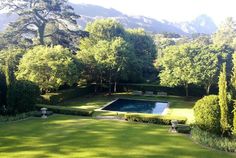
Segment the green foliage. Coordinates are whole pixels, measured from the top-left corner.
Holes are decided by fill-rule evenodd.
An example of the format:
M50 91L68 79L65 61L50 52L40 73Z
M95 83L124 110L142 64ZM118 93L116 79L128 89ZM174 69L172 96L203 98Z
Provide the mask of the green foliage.
M233 57L233 62L232 60L233 64L233 67L231 76L231 80L230 85L232 97L235 99L236 97L236 52L234 52Z
M75 84L78 80L78 69L74 57L70 51L60 46L50 47L38 46L31 49L25 54L20 62L19 69L17 73L17 79L26 80L27 80L31 81L35 83L39 86L41 90L46 91L57 90L60 86L65 84L70 85Z
M194 111L195 121L196 125L202 129L212 133L220 134L220 107L218 102L219 100L218 96L214 95L209 95L211 96L206 96L196 102L194 107Z
M14 114L19 113L21 113L31 111L35 109L35 105L40 93L39 87L32 82L28 81L21 80L17 80L12 87L12 91L13 97L10 99L14 99L12 101L11 109L10 109Z
M143 29L129 29L125 32L127 32L126 38L128 42L132 45L133 49L133 51L135 54L136 58L132 58L133 66L131 66L133 73L130 74L130 81L132 81L133 76L137 76L135 78L141 79L145 81L147 80L151 80L156 77L154 77L151 75L156 73L153 63L156 58L157 54L157 49L154 41L152 37L146 33Z
M233 18L231 17L230 17L226 19L221 25L218 30L213 36L213 43L219 45L223 45L225 44L233 46L236 44L235 41L236 43L236 24Z
M92 93L93 87L91 86L87 86L89 87L78 87L71 89L58 91L57 93L47 93L43 95L41 95L41 100L42 98L41 102L44 104L57 104L67 100L75 98L81 96L89 94L91 91Z
M160 124L169 125L171 124L171 120L177 120L179 124L185 124L187 120L185 117L178 116L166 115L156 115L140 114L131 114L127 113L126 115L125 113L125 119L129 121L141 122L148 123Z
M215 46L211 45L207 45L209 46L201 46L201 47L198 53L194 58L194 66L193 68L197 77L198 83L199 85L203 85L206 91L206 94L209 94L211 85L215 83L216 83L216 78L218 71L218 65L219 63L217 55L215 52L216 50Z
M35 112L30 111L32 112L20 113L22 114L17 114L14 116L4 116L0 115L0 123L5 122L16 121L25 119L32 116L34 113Z
M163 57L158 60L158 62L162 69L159 75L161 83L161 85L170 86L177 86L181 85L185 86L186 92L186 96L188 96L188 85L190 84L197 83L197 78L196 74L194 70L194 58L197 54L199 50L194 47L190 45L184 44L186 45L175 46L171 46L165 49Z
M197 142L209 147L224 151L231 152L236 152L236 145L235 140L224 137L220 137L211 133L208 132L200 129L201 128L195 127L194 127L191 132L192 139Z
M234 101L234 108L232 112L233 112L233 134L236 139L236 101Z
M73 115L86 116L90 116L92 115L92 111L81 109L75 108L71 108L59 106L46 105L42 104L37 104L36 106L39 108L45 107L46 108L49 110L53 111L55 113L69 115Z
M6 94L7 88L6 83L5 76L1 70L0 71L0 115L3 111L4 110L3 105L6 105Z
M176 131L179 133L190 134L191 130L191 127L189 125L185 125L179 124L176 126Z
M131 73L132 73L131 69L136 66L134 62L136 58L132 50L132 46L125 38L125 31L122 25L121 25L116 21L109 19L100 19L90 23L86 26L86 30L90 32L90 36L81 40L80 43L80 51L78 51L77 56L83 67L82 76L89 82L103 83L104 82L109 83L109 92L111 92L111 82L117 82L120 80L127 80Z
M32 37L38 40L33 44L38 44L45 45L45 37L54 37L54 41L58 39L57 37L61 35L65 36L64 40L60 41L69 41L73 39L71 38L66 39L66 35L74 35L79 36L81 32L78 30L78 26L76 21L80 16L74 13L73 9L69 4L68 6L67 0L40 1L37 0L25 1L27 0L5 0L0 2L0 10L4 10L11 14L18 14L18 18L15 22L10 23L8 28L3 37L10 42L9 43L20 45L26 42L32 45L34 41ZM46 32L46 28L52 23L56 29L51 32Z
M228 106L227 89L226 71L226 66L227 65L223 64L222 71L220 73L218 86L219 88L219 98L220 112L221 116L220 117L220 123L223 135L224 134L228 132L230 127L229 122L229 118L228 113L229 111Z
M98 19L93 22L87 24L85 30L89 32L91 38L96 41L102 40L106 40L111 41L113 38L118 37L124 37L125 33L125 31L122 25L115 20L111 19Z

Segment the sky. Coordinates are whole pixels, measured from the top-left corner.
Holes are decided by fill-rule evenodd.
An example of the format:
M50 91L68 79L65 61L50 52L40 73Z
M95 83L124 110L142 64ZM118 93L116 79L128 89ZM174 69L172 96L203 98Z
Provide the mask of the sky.
M165 19L174 22L186 21L191 20L202 14L210 15L218 26L226 17L236 17L236 0L68 0L71 2L75 3L92 4L102 6L106 8L113 8L126 14L131 16L140 15L145 16L159 20Z

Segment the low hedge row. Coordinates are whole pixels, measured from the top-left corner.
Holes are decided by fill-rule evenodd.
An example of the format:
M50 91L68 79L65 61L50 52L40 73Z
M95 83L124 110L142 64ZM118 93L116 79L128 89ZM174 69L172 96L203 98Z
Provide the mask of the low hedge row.
M87 116L92 116L93 111L84 110L84 109L71 108L59 106L48 105L42 104L37 104L36 107L40 109L40 108L44 107L51 111L53 111L55 113L61 114L72 115Z
M26 113L17 114L14 116L4 116L0 115L0 122L4 122L15 121L25 119L34 115L32 114L35 112L28 112Z
M78 87L71 89L63 90L59 91L56 93L48 93L44 95L41 95L41 98L40 103L43 104L53 105L63 102L63 101L75 98L79 96L86 95L92 92L93 90L93 86L87 86L85 87Z
M125 116L124 116L127 121L131 121L147 123L160 124L169 125L171 124L171 120L177 120L179 124L185 124L187 120L185 117L176 116L166 115L155 115L139 114L133 114L127 113L129 114L125 114Z
M117 84L117 90L118 92L131 91L136 90L145 92L146 91L153 91L154 93L155 94L159 92L165 92L169 95L185 96L185 88L180 86L174 87L167 87L156 84L140 84L124 83L121 83ZM205 94L206 93L204 88L199 86L191 85L189 85L189 96L193 96L198 97L204 96ZM212 86L210 94L217 94L218 92L218 91L217 87L213 87Z
M220 150L230 152L236 152L236 140L231 139L223 137L220 137L209 132L202 130L201 129L197 127L193 127L192 132L191 130L192 139L197 142L206 146Z

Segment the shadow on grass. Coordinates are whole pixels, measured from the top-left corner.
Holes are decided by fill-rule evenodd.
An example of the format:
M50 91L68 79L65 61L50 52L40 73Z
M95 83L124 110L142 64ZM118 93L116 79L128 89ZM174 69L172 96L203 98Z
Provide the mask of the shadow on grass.
M156 157L167 158L171 157L210 158L222 157L226 158L236 156L225 153L206 149L195 144L187 137L182 135L169 133L168 130L169 126L163 126L148 124L129 123L120 121L102 120L97 120L85 117L68 116L60 115L55 115L45 120L38 118L2 125L0 133L0 158L8 158L20 156L29 158L56 157L113 157L117 158L124 157Z

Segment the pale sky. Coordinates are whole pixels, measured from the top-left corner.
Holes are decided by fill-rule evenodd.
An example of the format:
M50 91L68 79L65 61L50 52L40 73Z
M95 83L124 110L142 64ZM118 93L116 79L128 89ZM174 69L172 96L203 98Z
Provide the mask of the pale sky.
M231 16L232 17L236 17L236 0L69 0L70 2L77 3L91 4L98 5L102 6L106 8L113 8L122 12L128 15L141 15L153 18L159 20L163 19L175 22L190 20L194 19L195 17L202 14L206 14L213 18L214 21L218 24L227 17Z

